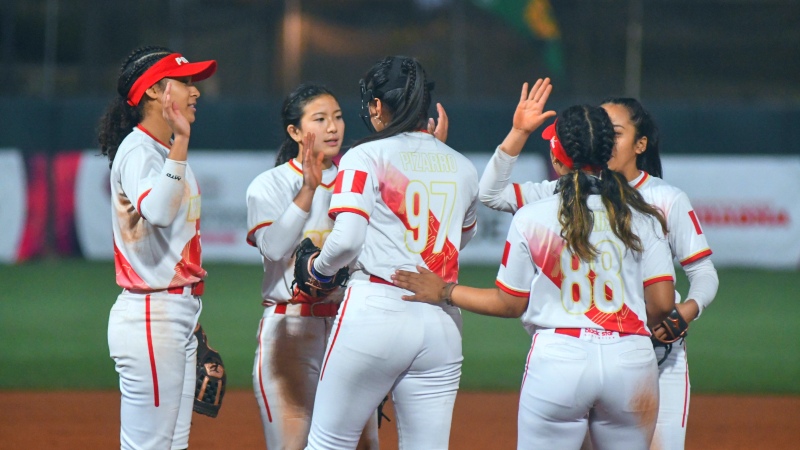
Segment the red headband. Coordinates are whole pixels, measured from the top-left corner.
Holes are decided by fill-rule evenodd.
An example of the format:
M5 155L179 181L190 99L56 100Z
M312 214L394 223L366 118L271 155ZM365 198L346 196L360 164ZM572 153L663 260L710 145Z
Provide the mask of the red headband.
M556 159L566 166L568 169L572 170L574 165L573 161L567 154L560 142L556 132L556 127L557 119L554 123L544 129L542 136L545 140L549 140L551 150Z
M215 72L217 68L217 63L213 60L191 63L179 53L174 53L165 57L146 70L134 83L127 96L127 103L132 106L137 106L146 90L164 78L172 78L191 77L194 82L200 81L211 77Z

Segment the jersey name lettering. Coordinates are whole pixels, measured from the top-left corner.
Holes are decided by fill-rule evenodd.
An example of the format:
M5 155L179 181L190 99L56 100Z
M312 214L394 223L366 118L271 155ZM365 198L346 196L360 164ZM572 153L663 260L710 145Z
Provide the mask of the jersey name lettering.
M415 152L401 152L400 154L404 171L427 172L448 172L455 173L457 170L457 165L455 159L452 155L448 155L437 153Z

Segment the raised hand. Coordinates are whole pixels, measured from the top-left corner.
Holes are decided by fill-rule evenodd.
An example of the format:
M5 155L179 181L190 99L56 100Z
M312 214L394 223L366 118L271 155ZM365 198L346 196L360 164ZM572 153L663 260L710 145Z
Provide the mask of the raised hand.
M303 177L304 187L314 190L321 184L322 176L324 154L321 152L314 152L315 134L310 132L305 135L301 149L302 153Z
M556 111L544 111L545 105L552 90L549 77L544 79L538 79L529 92L528 89L528 83L523 83L520 99L513 117L513 129L529 134L536 130L548 119L557 115Z
M447 140L449 124L448 117L443 107L439 102L436 106L438 114L438 123L433 118L429 118L427 129L429 133L433 135L439 140L444 143Z
M191 128L190 124L180 111L180 106L174 102L171 96L172 81L168 81L161 98L162 102L162 113L164 118L172 130L173 134L176 138L181 137L187 138L190 136Z
M432 303L438 303L442 301L441 295L447 284L445 281L433 272L422 266L417 266L418 273L410 272L402 270L397 270L391 277L394 284L399 287L414 292L413 296L403 296L402 300Z

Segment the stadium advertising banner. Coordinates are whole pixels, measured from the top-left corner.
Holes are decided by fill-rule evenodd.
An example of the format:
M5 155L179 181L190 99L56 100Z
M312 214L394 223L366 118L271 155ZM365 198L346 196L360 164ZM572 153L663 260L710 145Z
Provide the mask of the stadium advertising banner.
M800 261L800 205L791 194L800 192L800 158L744 157L682 157L663 157L665 180L685 191L690 199L714 253L713 260L717 266L751 266L775 268L797 268ZM197 177L202 193L202 238L204 259L208 261L231 261L255 263L261 260L257 250L246 244L246 188L258 174L273 167L274 152L214 151L192 150L191 166ZM82 253L89 259L112 259L108 176L109 171L107 161L96 156L96 150L83 153L76 180L75 205L76 232ZM462 263L499 264L506 235L512 216L507 213L499 213L479 205L478 234L461 253ZM549 176L545 160L538 155L521 155L511 177L514 182L545 179ZM469 154L480 175L489 159L490 154ZM766 179L755 187L753 179Z
M800 190L800 157L728 156L677 156L663 158L664 180L687 193L713 252L712 259L716 265L737 266L754 266L770 268L800 268L800 204L796 197Z
M2 233L0 233L0 262L7 263L16 262L25 229L27 213L27 180L24 159L18 151L13 149L0 149L0 165L3 169L3 175L0 179L0 192L2 192L2 200L0 204L0 224L2 224Z

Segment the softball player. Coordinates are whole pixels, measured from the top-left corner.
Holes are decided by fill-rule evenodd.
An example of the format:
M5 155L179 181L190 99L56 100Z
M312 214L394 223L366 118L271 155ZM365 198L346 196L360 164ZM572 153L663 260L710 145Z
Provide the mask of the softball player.
M436 303L441 301L482 314L521 318L527 329L532 330L532 342L523 379L518 418L518 448L579 448L588 427L597 449L646 449L652 439L658 405L657 365L648 327L661 321L673 309L674 273L663 232L666 224L661 214L607 165L614 144L613 127L605 111L599 107L573 106L562 112L557 121L545 131L556 139L565 169L559 181L558 194L521 208L512 220L496 282L498 289L478 289L446 283L421 268L421 274L399 271L394 277L395 283L416 293L403 299ZM536 101L540 101L540 91L534 88Z
M683 303L676 294L676 308L689 323L693 320L714 300L718 286L718 277L710 257L711 251L697 217L685 193L659 178L662 174L658 143L658 130L650 115L636 99L616 98L604 101L602 105L611 118L616 134L615 151L608 165L611 169L623 174L630 184L640 192L647 202L659 208L666 217L669 231L667 236L672 256L680 262L690 282L690 289ZM539 183L507 184L517 156L528 136L535 127L526 111L530 111L534 106L527 98L522 98L514 117L514 126L503 144L498 147L481 179L480 198L485 205L501 211L515 212L523 205L553 194L556 182L552 181ZM659 366L660 405L653 449L682 450L684 446L690 399L690 387L685 339L672 345L672 351ZM550 155L557 170L561 164L555 155ZM663 349L658 349L658 356L662 356Z
M187 161L189 137L200 92L193 83L209 77L216 71L216 61L190 63L184 56L162 47L144 47L134 51L123 63L118 83L118 94L101 120L99 140L103 154L109 157L116 282L123 290L110 311L108 331L109 348L120 379L121 401L121 449L186 449L188 445L195 381L197 341L193 334L202 308L201 298L206 272L201 265L200 220L200 189Z
M403 291L387 281L396 269L424 265L448 280L455 281L458 275L458 252L475 233L477 200L477 173L471 162L426 131L426 113L430 103L430 87L421 64L413 58L395 56L383 59L371 68L361 83L364 120L375 133L360 141L341 160L329 213L336 222L310 274L323 279L348 264L354 272L333 327L322 368L313 414L308 449L354 449L363 424L391 389L401 448L447 449L449 439L452 411L461 373L461 319L459 309L402 302Z
M304 84L294 90L283 103L282 118L286 136L276 158L276 167L261 174L252 182L247 191L248 229L247 242L260 250L264 264L262 296L265 309L258 328L258 341L253 370L253 383L256 399L259 406L268 449L301 449L306 446L312 410L326 344L341 298L341 292L319 302L294 293L292 287L294 258L293 252L303 238L310 237L316 246L322 246L332 229L333 221L327 215L337 170L331 159L340 152L345 129L341 108L331 92L320 85ZM378 448L377 418L373 413L363 431L361 448Z

